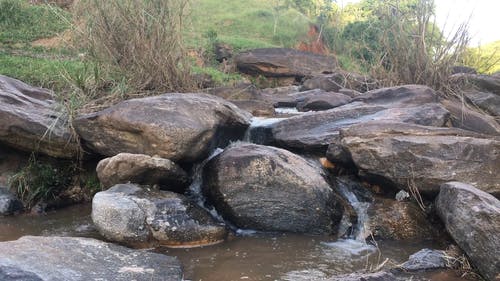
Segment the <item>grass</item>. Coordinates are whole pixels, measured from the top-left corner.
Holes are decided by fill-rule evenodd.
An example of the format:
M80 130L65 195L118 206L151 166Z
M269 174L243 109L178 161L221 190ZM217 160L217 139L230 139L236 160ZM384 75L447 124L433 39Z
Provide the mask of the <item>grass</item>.
M0 43L6 44L23 43L28 43L37 39L52 37L69 28L69 23L63 19L69 16L67 12L55 6L43 5L29 5L28 1L18 0L0 0Z
M193 0L191 12L192 21L188 45L195 47L200 47L201 38L208 32L213 31L217 33L219 41L229 44L237 51L245 50L254 48L271 47L293 47L298 44L299 40L307 34L308 26L311 21L302 14L293 9L286 9L277 14L274 9L273 1L263 0L234 0L225 2L222 6L220 1L214 0ZM274 33L274 28L275 20L277 20L276 29L276 33Z

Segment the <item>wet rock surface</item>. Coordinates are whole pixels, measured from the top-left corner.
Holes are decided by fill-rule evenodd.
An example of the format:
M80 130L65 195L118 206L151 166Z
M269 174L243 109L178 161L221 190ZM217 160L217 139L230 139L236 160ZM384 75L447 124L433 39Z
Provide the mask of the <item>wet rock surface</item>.
M190 247L214 244L224 240L227 233L225 225L214 220L207 211L188 200L185 196L171 192L155 190L131 184L120 184L114 186L106 191L100 192L95 195L92 204L92 220L101 234L109 240L135 246L151 246Z
M42 153L53 157L66 158L76 157L79 148L69 129L67 117L64 113L62 106L54 100L53 93L48 90L31 86L20 81L6 76L0 75L0 142L12 147L29 152L34 151Z
M500 194L500 175L496 172L500 166L500 142L490 136L453 128L440 128L401 123L368 122L342 130L338 142L331 145L341 149L330 149L329 160L335 163L337 160L346 162L346 157L350 158L363 175L375 175L389 180L400 188L409 191L409 185L423 193L436 196L442 184L448 181L458 180L467 182L486 192L494 194Z
M172 93L153 97L127 100L102 111L78 117L73 123L78 133L93 150L103 155L112 156L124 152L138 154L155 155L175 161L184 162L191 162L204 159L212 148L228 145L229 141L241 138L249 124L250 114L241 110L234 105L222 99L211 95L203 94Z
M23 210L23 205L21 201L13 194L6 188L0 186L0 216L5 216L14 214Z
M5 281L22 280L36 281L79 280L83 281L92 280L146 280L179 281L183 280L183 273L180 263L176 258L150 252L133 250L120 246L88 238L52 237L44 237L26 236L14 241L0 242L0 278Z
M447 231L459 246L467 255L483 276L488 280L498 280L500 276L500 242L498 235L500 232L500 201L491 195L484 192L470 185L458 182L448 182L441 186L439 195L436 200L436 207L438 215L444 223Z
M312 165L302 158L285 150L259 145L244 143L237 143L229 147L223 152L208 162L204 170L204 183L203 190L209 200L223 216L240 228L267 231L281 231L303 233L326 234L335 232L338 223L342 215L341 205L318 168Z
M104 188L109 188L116 184L127 183L133 183L145 185L159 185L161 189L180 192L182 193L189 184L190 180L187 173L183 169L173 162L167 159L140 154L121 153L115 156L101 160L98 164L96 169L99 180Z

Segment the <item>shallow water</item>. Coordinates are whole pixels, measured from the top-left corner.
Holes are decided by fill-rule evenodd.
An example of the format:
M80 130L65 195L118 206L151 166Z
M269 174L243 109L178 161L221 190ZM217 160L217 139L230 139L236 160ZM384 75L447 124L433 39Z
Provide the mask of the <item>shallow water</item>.
M260 280L292 280L296 281L319 280L338 274L373 268L389 258L387 265L397 264L406 260L409 255L425 247L438 247L429 243L413 243L379 242L377 247L365 244L355 240L335 240L331 237L323 236L313 236L270 233L260 233L252 231L239 231L237 235L231 235L226 242L213 246L185 249L174 249L162 248L155 251L178 257L183 264L186 280L201 281ZM61 236L72 236L100 238L91 221L90 214L91 208L90 204L86 204L67 208L41 215L22 215L14 217L0 217L0 241L14 240L25 235ZM443 273L434 273L437 277L429 280L464 280L454 277L444 276Z

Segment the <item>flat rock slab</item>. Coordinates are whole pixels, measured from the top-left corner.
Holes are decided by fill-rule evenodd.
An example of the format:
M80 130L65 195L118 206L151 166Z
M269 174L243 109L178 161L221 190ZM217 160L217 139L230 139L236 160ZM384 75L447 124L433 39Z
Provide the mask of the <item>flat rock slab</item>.
M415 85L404 86L375 90L353 99L351 103L325 111L308 113L278 122L271 126L273 138L276 145L289 149L309 152L314 151L325 152L329 143L338 136L339 130L357 124L375 120L381 120L399 122L414 123L423 125L440 127L445 125L449 117L449 112L437 102L437 96L433 90L425 86Z
M177 162L195 162L208 156L212 148L227 146L230 141L239 139L243 136L251 118L249 113L238 108L229 102L215 96L206 94L171 93L153 97L127 100L102 111L78 117L74 122L74 126L78 133L90 148L101 155L112 156L123 152L137 154L155 155Z
M494 194L500 194L500 175L498 171L500 164L500 141L490 136L453 128L440 128L401 123L368 122L356 125L341 131L339 142L331 145L341 147L341 149L330 149L330 151L345 151L363 175L373 175L385 178L397 185L398 188L409 191L409 186L413 186L423 193L436 196L442 184L449 181L462 181L467 182L486 192ZM338 155L328 154L330 162L345 162L345 153Z
M183 281L183 274L180 262L176 258L145 251L135 250L89 238L51 237L42 237L26 236L14 241L0 242L0 279L4 281L24 280L35 281L61 281L72 280L76 281L101 280L120 280L125 281L134 280Z
M174 191L182 193L189 184L190 180L188 175L183 169L173 162L167 159L140 154L121 153L115 156L101 160L98 164L96 169L99 180L104 188L109 188L116 184L131 183L146 185L158 185L160 189Z
M64 113L62 106L55 101L52 93L48 90L31 86L20 81L6 76L0 75L0 141L10 146L21 150L30 152L35 151L54 157L65 158L72 158L76 156L79 148L69 129L67 117Z
M264 231L281 231L301 233L326 234L334 233L342 216L342 209L340 203L318 168L311 164L301 157L283 149L246 143L237 143L230 146L223 152L208 162L203 172L203 191L219 213L238 227L246 229L254 229Z
M214 220L208 212L189 200L185 196L171 192L151 189L131 184L118 184L106 191L100 192L94 196L92 204L92 219L99 232L109 240L135 246L154 246L189 247L209 245L221 242L226 238L227 232L225 225Z
M491 195L484 192L470 185L458 182L449 182L441 186L439 195L436 200L436 207L438 215L444 223L447 230L461 249L465 252L472 262L486 279L491 281L500 279L500 239L499 235L500 231L500 201Z
M268 77L288 77L301 78L320 74L331 73L336 69L337 63L333 57L325 56L291 49L281 48L263 48L261 49L256 49L243 52L237 55L234 60L239 71L251 75L262 75Z

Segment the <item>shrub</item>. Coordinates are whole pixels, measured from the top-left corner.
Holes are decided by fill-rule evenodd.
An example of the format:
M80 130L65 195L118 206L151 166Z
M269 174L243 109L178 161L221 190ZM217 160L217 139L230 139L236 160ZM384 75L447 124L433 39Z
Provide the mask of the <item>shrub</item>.
M186 15L188 8L188 0L80 0L74 4L77 25L84 27L80 29L83 42L88 51L87 58L97 63L109 76L119 80L125 78L130 88L139 91L178 91L189 90L195 86L190 75L190 66L183 43L182 30L186 20Z
M40 202L45 202L56 198L60 193L71 185L73 178L75 167L71 166L66 166L62 168L54 166L50 164L37 161L34 156L31 156L27 165L9 179L10 186L28 209Z

